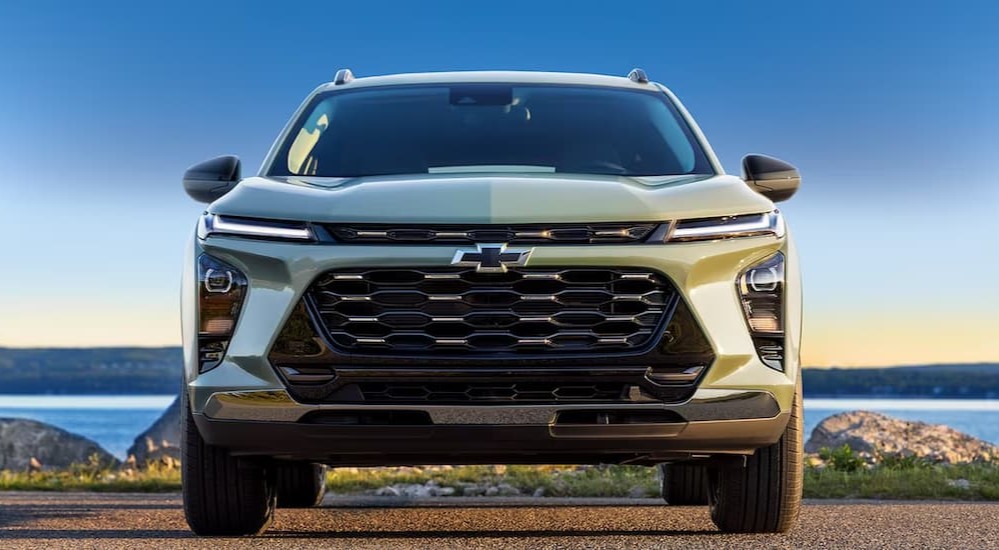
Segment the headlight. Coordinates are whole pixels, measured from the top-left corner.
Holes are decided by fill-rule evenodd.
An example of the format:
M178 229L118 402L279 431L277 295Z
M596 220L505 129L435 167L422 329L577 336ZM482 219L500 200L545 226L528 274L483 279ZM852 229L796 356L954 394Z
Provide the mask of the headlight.
M202 254L198 259L198 274L199 322L198 333L199 361L201 373L214 368L222 360L234 330L246 293L247 281L243 273L234 267L208 255Z
M678 221L667 235L666 240L670 242L681 242L723 239L743 237L764 236L768 235L780 238L785 235L785 226L782 216L778 210L759 214L741 215Z
M784 274L784 256L779 252L761 262L752 266L739 275L736 284L755 347L760 358L766 365L777 370L783 370L784 361L784 335L783 316L785 279Z
M307 224L295 222L288 222L235 217L212 214L208 213L202 216L199 225L198 232L199 238L204 239L213 235L225 235L254 238L302 241L312 241L316 239L312 230Z

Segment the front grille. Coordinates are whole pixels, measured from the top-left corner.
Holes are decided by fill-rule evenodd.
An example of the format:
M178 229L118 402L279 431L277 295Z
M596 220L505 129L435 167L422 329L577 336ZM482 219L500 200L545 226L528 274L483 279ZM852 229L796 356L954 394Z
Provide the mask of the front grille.
M363 383L357 384L366 403L488 403L507 402L528 403L615 402L628 398L629 385L618 383L575 383L527 382L505 383L499 382L485 383L456 383L439 382L435 383Z
M309 298L331 341L339 348L355 353L398 354L453 354L621 352L643 348L656 334L677 294L664 276L647 270L592 268L541 269L516 268L503 273L479 273L469 268L445 268L437 269L363 269L325 273L309 291Z
M327 225L326 229L339 241L351 244L467 244L472 243L543 244L622 244L643 242L656 227L656 223L639 223L615 222L590 224L528 224L506 225L393 225L376 224Z

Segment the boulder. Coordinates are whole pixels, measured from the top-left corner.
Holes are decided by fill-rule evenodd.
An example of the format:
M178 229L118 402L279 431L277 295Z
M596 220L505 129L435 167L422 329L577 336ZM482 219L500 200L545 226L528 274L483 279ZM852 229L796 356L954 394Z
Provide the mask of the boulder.
M101 466L117 466L118 460L94 441L47 424L33 420L16 418L0 418L0 470L16 471L46 469L61 469L77 464L90 464L93 456Z
M851 411L830 416L816 426L805 446L806 453L817 453L823 448L835 449L847 445L857 454L876 457L880 454L914 456L940 463L963 463L989 461L994 458L999 459L999 447L946 426L903 420L877 413L864 411Z
M382 487L373 492L375 496L401 497L408 498L423 498L447 496L453 496L457 491L452 487L441 487L436 482L431 480L423 484L398 484Z
M139 467L144 467L151 462L163 462L169 464L176 464L180 459L180 401L179 396L154 423L137 437L127 452L130 462L133 456L135 464Z

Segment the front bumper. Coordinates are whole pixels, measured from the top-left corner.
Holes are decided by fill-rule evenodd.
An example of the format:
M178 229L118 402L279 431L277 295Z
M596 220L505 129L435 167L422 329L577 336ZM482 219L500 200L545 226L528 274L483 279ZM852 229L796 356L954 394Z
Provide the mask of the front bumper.
M690 400L677 404L593 405L604 409L656 410L674 413L680 418L638 429L633 424L560 428L558 413L586 406L506 405L468 406L399 405L402 409L427 413L429 425L332 425L307 422L310 414L332 410L372 411L373 405L306 404L294 401L268 359L276 337L312 282L325 271L361 267L446 267L455 254L454 246L352 246L296 244L218 237L203 241L195 240L190 248L183 292L186 386L199 427L208 441L242 453L365 464L406 463L416 455L431 463L435 456L461 462L500 460L499 450L507 461L540 461L549 455L583 457L593 455L613 460L648 455L744 453L776 441L785 427L797 384L800 331L800 289L796 256L790 240L764 237L701 243L619 246L538 246L530 258L530 267L600 266L653 268L669 277L705 333L716 355ZM195 258L205 252L240 269L248 278L249 290L225 359L214 369L199 374L196 347ZM733 282L743 269L779 251L783 252L787 261L785 371L777 372L758 360Z
M693 399L681 405L632 405L418 406L376 406L299 404L283 391L222 392L211 395L203 412L194 417L205 440L239 455L259 455L292 460L306 460L354 466L424 463L488 463L601 462L656 463L705 455L746 454L778 440L788 420L771 393L759 391L699 390ZM395 417L411 423L416 412L425 419L421 424L395 424ZM590 418L606 418L610 423L579 421Z

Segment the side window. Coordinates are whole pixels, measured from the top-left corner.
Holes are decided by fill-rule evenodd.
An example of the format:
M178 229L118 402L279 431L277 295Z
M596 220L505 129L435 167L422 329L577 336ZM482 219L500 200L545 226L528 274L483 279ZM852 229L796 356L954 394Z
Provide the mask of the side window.
M318 165L318 160L312 154L322 135L329 127L334 105L332 99L320 103L310 115L294 139L289 149L287 157L287 166L289 173L297 175L315 175Z

